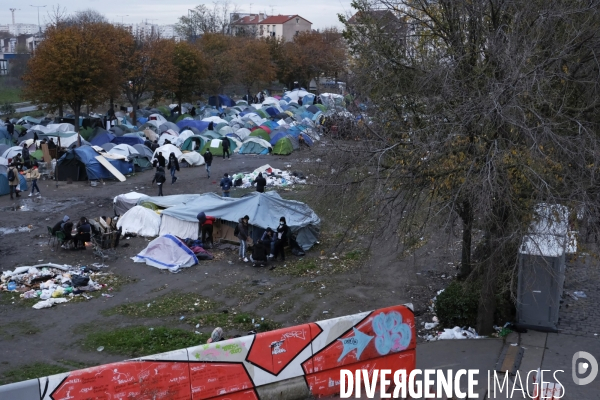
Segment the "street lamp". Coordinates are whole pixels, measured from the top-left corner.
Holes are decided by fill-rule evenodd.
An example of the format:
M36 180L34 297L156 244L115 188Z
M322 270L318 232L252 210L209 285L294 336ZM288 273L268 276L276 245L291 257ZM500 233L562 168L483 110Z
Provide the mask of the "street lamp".
M120 16L122 19L122 26L124 23L124 17L126 16L130 16L128 15L117 15L118 18Z
M46 5L40 6L29 5L32 7L34 7L38 9L38 21L39 33L41 33L41 29L40 20L39 14L40 8L46 7Z

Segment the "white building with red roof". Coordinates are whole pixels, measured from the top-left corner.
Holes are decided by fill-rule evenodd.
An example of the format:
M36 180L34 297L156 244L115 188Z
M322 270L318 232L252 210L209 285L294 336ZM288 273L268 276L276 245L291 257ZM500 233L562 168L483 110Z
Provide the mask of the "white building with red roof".
M287 41L292 41L294 37L301 32L307 31L311 32L312 23L299 15L286 15L268 16L262 14L248 14L238 19L234 20L231 24L231 31L233 35L240 36L247 35L262 38L273 37Z

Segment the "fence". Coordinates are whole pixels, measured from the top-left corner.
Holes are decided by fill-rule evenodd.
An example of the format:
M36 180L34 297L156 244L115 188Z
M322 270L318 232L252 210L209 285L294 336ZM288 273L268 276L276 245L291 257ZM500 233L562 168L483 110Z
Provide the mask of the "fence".
M222 400L279 399L303 399L310 396L321 397L340 393L340 370L406 369L408 374L415 366L416 337L412 305L401 305L227 340L121 362L94 367L8 385L0 386L0 398L13 400L102 399L218 399Z

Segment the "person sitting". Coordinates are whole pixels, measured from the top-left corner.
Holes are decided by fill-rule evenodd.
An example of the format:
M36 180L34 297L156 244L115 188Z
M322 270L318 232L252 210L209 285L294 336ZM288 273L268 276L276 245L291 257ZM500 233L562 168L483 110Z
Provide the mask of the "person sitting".
M62 248L66 249L69 247L69 243L73 240L72 232L73 228L73 223L69 220L62 225L61 230L64 234L65 238L63 243Z
M275 249L275 243L276 243L274 231L269 227L267 227L260 240L261 243L266 246L270 249L269 258L273 258L274 257Z
M73 237L74 245L74 250L85 249L85 242L91 242L91 235L92 231L91 226L86 217L81 217L80 221L77 226L77 234Z
M216 217L206 215L204 212L200 212L197 217L201 225L201 239L204 248L212 248L214 244L213 241L213 224L216 220Z
M62 220L55 224L52 229L52 234L55 235L56 233L57 232L61 230L65 223L69 221L71 219L66 215L65 215Z
M306 141L302 133L298 137L299 147L305 146L309 148L310 150L310 147Z
M259 241L253 245L252 252L249 258L252 263L252 267L265 267L268 260L267 256L268 252L268 245L261 241Z

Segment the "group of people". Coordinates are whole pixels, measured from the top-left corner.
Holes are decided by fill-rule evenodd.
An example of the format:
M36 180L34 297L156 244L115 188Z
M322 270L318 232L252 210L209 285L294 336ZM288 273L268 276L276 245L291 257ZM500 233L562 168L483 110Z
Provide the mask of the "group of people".
M16 197L20 197L20 175L23 168L28 169L29 178L31 181L31 191L29 197L34 196L36 189L39 198L41 195L37 182L40 177L40 174L37 163L32 163L29 151L26 144L23 144L22 152L17 154L13 158L8 160L9 166L7 172L7 177L9 188L10 199L12 200Z
M178 162L177 158L172 151L169 156L168 162L162 154L162 152L159 152L154 162L154 167L156 167L156 171L153 179L152 184L156 182L159 188L158 196L163 196L163 186L166 181L165 167L170 171L172 180L170 184L174 184L177 181L176 172L180 170L179 162Z
M284 249L288 241L289 226L288 228L285 217L281 216L279 225L274 232L273 228L267 227L260 239L253 246L251 255L247 258L247 243L249 236L249 216L247 215L239 219L238 224L234 232L240 241L239 255L239 259L245 262L251 261L254 266L265 266L268 260L276 260L279 258L285 262L285 253Z
M73 244L72 250L85 250L85 242L91 242L92 226L85 217L81 217L74 230L74 224L66 214L62 220L55 224L52 230L52 235L56 236L56 233L60 231L64 234L64 241L62 247L66 249L69 248L69 243Z
M256 104L264 102L265 98L263 92L261 91L260 93L254 96L248 93L243 97L243 101L244 100L249 104Z

